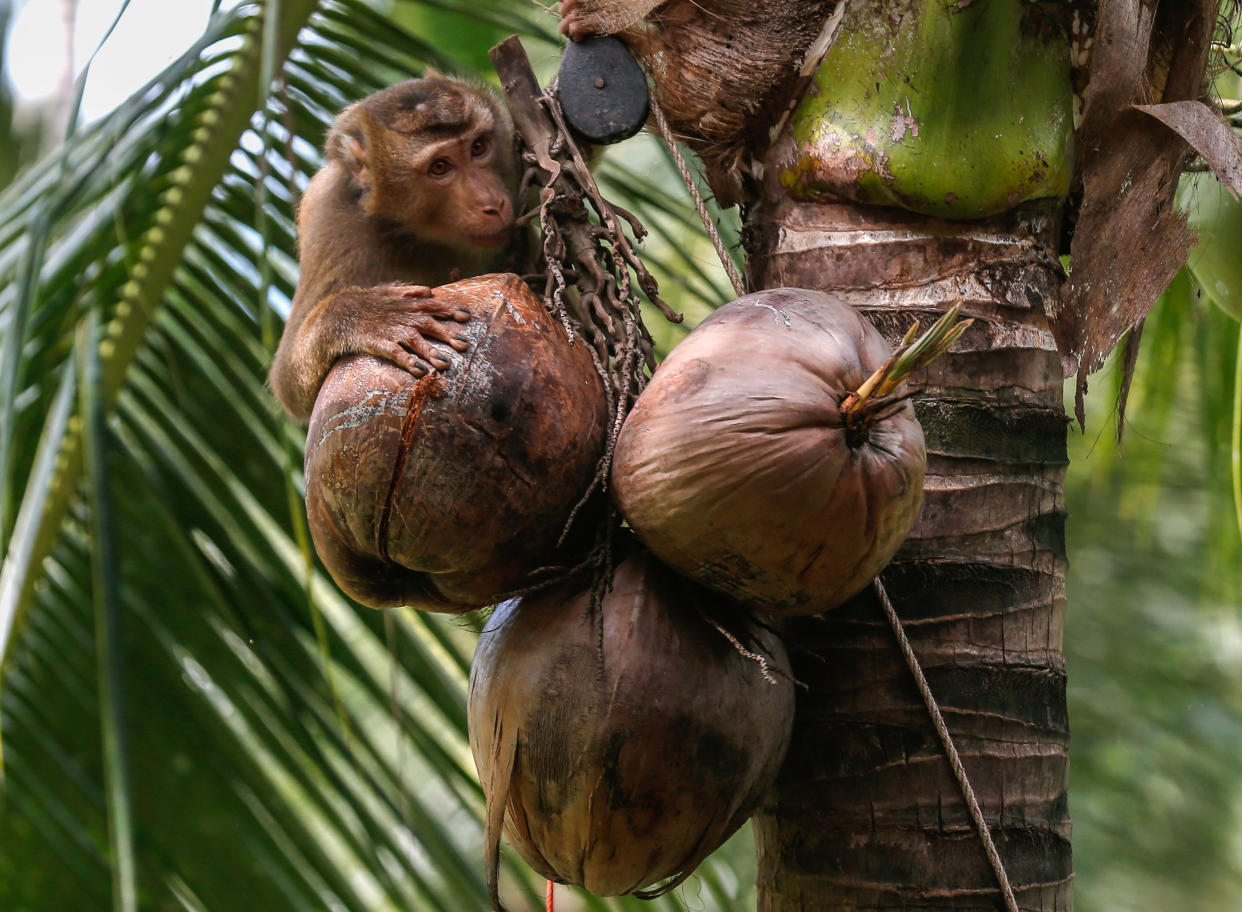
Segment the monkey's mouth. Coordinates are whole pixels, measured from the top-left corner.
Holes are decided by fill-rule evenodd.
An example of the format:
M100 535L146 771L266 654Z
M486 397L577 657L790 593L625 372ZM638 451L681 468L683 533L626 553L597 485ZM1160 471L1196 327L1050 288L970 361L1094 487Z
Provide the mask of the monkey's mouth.
M507 244L512 237L514 226L510 224L496 231L487 233L469 234L465 236L468 241L475 246L487 248L495 248Z

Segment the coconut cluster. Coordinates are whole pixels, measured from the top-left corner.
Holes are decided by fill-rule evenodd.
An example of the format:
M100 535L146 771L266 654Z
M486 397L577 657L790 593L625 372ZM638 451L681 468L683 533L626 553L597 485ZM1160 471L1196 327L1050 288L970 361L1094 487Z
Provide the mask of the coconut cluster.
M495 908L501 909L497 880L501 832L537 873L603 895L656 895L677 885L749 817L777 775L792 729L794 698L788 659L775 626L782 616L825 612L865 587L901 544L918 510L925 459L921 431L909 405L880 382L895 358L880 335L848 306L829 295L797 289L761 291L726 305L691 333L656 372L624 422L612 461L611 494L630 527L614 544L610 579L545 571L581 562L602 512L589 496L606 452L608 401L591 357L515 276L495 274L435 289L472 313L466 353L444 349L452 367L417 379L371 357L350 358L336 365L316 403L307 444L307 503L314 543L342 589L367 604L458 611L502 601L481 634L470 677L469 738L487 800L488 879Z

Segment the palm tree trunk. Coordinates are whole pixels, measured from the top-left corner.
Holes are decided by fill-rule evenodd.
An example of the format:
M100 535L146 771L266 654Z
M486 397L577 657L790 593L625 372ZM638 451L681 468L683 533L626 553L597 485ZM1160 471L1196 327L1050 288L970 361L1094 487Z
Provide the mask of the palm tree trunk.
M749 214L746 239L753 287L799 286L832 292L864 311L892 342L917 318L924 323L960 299L975 322L951 353L930 368L915 403L927 440L929 462L921 517L905 546L883 577L949 725L1023 910L1071 910L1072 873L1066 788L1068 735L1062 640L1065 572L1063 476L1067 460L1061 362L1044 314L1060 295L1063 274L1055 254L1060 209L1054 201L1034 202L986 220L954 223L887 208L768 200ZM921 909L992 910L1003 907L996 881L936 734L876 600L869 592L824 617L798 620L787 638L805 649L795 657L795 673L809 688L800 697L794 740L780 780L757 821L760 912Z

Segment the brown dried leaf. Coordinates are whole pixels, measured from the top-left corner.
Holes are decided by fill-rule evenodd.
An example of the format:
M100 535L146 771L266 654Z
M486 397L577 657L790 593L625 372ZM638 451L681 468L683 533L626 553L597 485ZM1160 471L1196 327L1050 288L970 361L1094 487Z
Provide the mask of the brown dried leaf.
M1188 256L1193 241L1184 217L1173 210L1173 194L1185 160L1182 141L1166 132L1153 130L1136 118L1130 118L1125 126L1117 128L1117 145L1085 175L1084 201L1071 248L1071 271L1068 296L1069 321L1057 320L1063 335L1068 328L1073 336L1058 335L1058 343L1077 360L1079 400L1085 392L1086 376L1100 368L1117 341L1144 318Z
M1079 140L1083 199L1071 246L1071 276L1064 304L1052 315L1053 329L1068 373L1078 372L1076 411L1081 424L1087 375L1098 369L1120 338L1139 324L1187 257L1193 240L1184 218L1173 210L1173 195L1189 155L1188 138L1174 122L1217 153L1215 166L1228 173L1231 150L1194 109L1181 106L1200 96L1204 85L1208 50L1217 7L1216 0L1157 4L1143 0L1102 0Z
M1145 324L1145 320L1139 322L1126 338L1122 367L1122 380L1117 402L1116 444L1119 449L1124 435L1126 411L1128 404L1128 399L1135 370L1143 331Z
M1176 102L1148 105L1135 105L1136 109L1156 119L1175 132L1201 156L1221 183L1237 197L1242 198L1242 142L1228 123L1201 101L1185 100Z

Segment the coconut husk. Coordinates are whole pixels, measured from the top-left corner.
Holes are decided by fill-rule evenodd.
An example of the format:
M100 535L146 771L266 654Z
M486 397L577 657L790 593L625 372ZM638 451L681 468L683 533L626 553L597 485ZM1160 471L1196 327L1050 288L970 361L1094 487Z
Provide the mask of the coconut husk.
M750 194L751 157L760 158L771 143L770 130L787 111L790 92L799 84L800 69L809 50L837 5L836 0L789 0L771 5L750 0L674 0L656 5L647 0L624 4L613 0L576 0L576 12L592 34L619 34L653 77L655 98L676 135L701 157L709 185L723 206L742 201Z
M364 354L338 361L322 385L308 429L305 466L308 522L319 556L342 590L361 602L378 608L403 605L453 613L492 604L508 592L533 584L533 571L578 559L578 537L590 539L588 516L582 515L581 532L558 548L570 516L592 484L604 446L609 411L601 382L585 343L572 344L566 331L516 275L481 276L434 289L434 295L472 312L473 318L457 330L470 344L465 354L442 347L452 366L418 378L390 363Z
M693 578L762 611L780 615L814 614L833 608L865 587L893 556L919 513L926 460L922 432L908 401L896 400L854 441L843 410L848 398L889 361L890 350L880 333L847 304L828 293L782 287L747 295L717 310L678 345L660 367L622 426L613 464L613 496L631 527L660 559Z
M615 569L611 589L596 608L589 588L564 586L499 606L483 630L472 666L469 700L469 738L487 801L486 832L488 880L495 908L500 908L497 879L501 830L530 866L549 880L578 885L600 896L635 892L646 899L675 887L748 818L777 774L789 740L794 704L788 660L777 634L751 620L739 606L682 579L633 544L628 557Z

